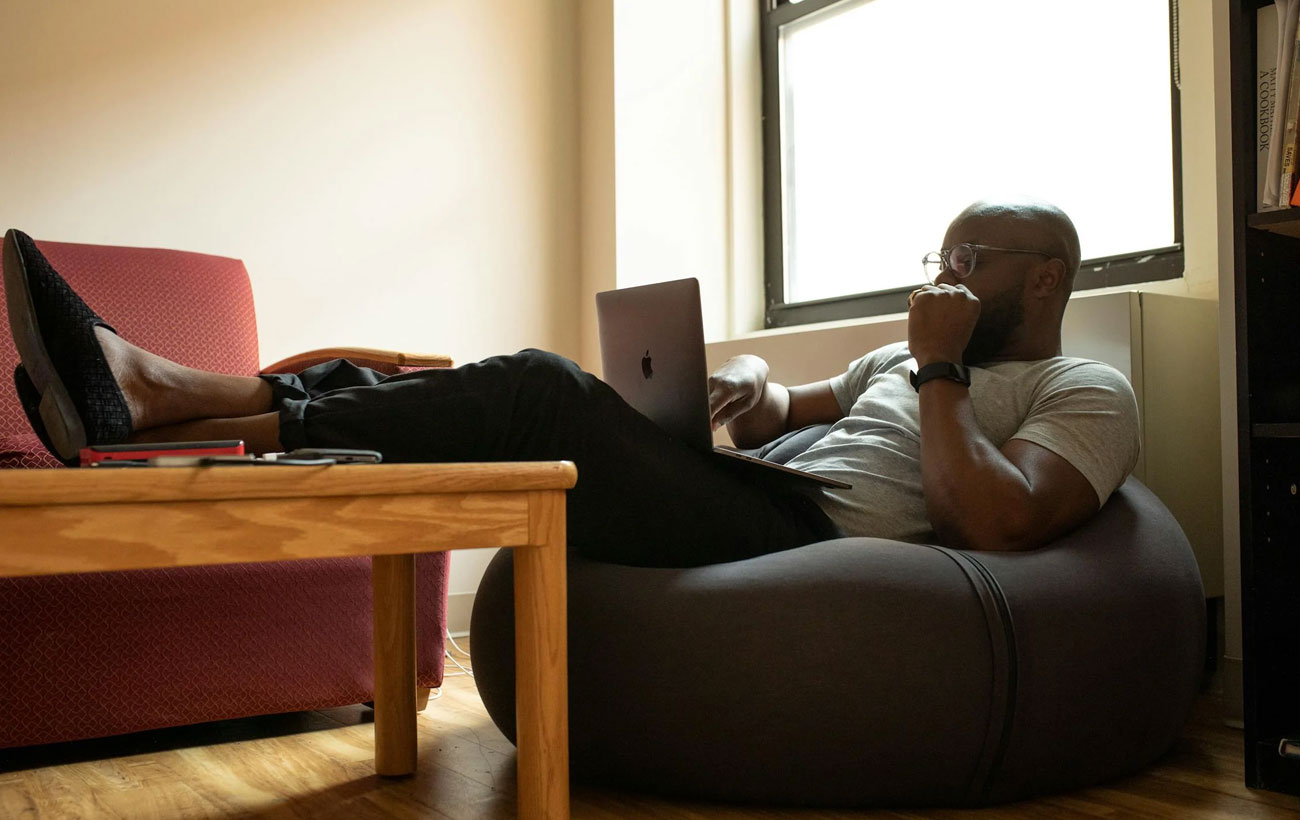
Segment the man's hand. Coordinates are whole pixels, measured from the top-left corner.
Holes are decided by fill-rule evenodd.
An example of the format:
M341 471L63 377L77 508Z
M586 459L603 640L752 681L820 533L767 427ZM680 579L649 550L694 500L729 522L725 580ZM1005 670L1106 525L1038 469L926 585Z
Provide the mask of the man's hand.
M908 349L916 360L918 368L934 362L953 362L960 363L980 315L981 303L964 285L937 284L925 286L914 291L909 298L908 333Z
M710 416L712 429L716 430L752 410L762 397L767 380L769 370L766 362L757 356L743 355L731 358L708 378Z

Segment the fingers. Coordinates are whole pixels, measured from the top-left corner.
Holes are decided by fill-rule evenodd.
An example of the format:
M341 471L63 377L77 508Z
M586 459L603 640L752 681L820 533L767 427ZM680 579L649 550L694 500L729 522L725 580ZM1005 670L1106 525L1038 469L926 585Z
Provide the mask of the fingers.
M732 422L749 411L755 404L752 395L744 391L718 391L715 398L715 393L711 392L710 397L710 418L712 429L716 430Z
M740 399L736 390L720 382L711 386L708 398L712 428L715 430L728 422L736 415L735 408Z
M944 283L937 283L924 285L914 290L909 294L908 301L909 308L912 306L917 298L922 295L957 294L962 294L968 297L974 296L964 284L951 285Z
M712 416L716 416L725 406L735 401L736 397L736 390L727 386L720 383L716 384L711 384L708 395L708 400L710 411Z
M738 398L729 402L712 413L711 420L712 430L716 430L728 424L744 413L747 409L743 407L743 400Z
M708 381L708 401L711 412L714 416L724 407L743 401L753 394L752 386L734 379L715 376L711 376Z
M908 299L914 299L919 295L925 293L970 293L969 289L963 284L959 284L953 285L945 283L935 283L921 286L911 292Z

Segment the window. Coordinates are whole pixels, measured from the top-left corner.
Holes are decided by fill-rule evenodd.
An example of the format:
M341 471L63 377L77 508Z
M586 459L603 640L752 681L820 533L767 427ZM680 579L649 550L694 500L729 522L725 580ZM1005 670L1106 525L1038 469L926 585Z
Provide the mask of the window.
M1052 201L1070 214L1080 232L1084 261L1075 290L1177 277L1182 274L1178 101L1171 44L1176 17L1170 0L1090 0L1085 4L1032 0L762 0L767 324L773 326L904 311L907 293L923 281L920 256L939 247L944 227L966 204L989 195L1029 195Z

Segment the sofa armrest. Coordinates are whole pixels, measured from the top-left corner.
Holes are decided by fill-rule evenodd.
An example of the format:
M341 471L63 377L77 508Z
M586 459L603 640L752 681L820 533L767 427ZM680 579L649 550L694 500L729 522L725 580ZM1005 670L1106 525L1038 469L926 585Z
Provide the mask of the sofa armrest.
M263 368L263 373L295 373L324 362L342 358L361 366L369 367L390 374L415 369L452 366L452 358L439 354L419 354L360 347L334 347L309 351L289 357Z

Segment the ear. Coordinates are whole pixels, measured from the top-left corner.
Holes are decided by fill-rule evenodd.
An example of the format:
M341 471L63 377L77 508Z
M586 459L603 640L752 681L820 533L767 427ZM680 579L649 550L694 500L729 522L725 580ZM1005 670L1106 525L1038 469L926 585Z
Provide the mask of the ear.
M1041 264L1035 269L1030 279L1030 293L1039 298L1047 298L1058 292L1065 282L1066 272L1064 261L1058 258L1052 258Z

